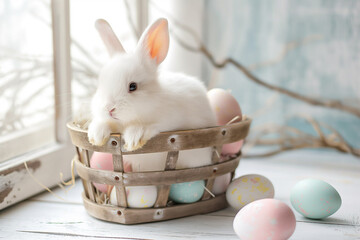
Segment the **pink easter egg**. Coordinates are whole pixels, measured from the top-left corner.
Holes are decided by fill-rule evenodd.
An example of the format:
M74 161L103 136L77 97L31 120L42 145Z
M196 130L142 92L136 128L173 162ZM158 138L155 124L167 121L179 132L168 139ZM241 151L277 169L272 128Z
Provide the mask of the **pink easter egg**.
M100 152L94 152L90 160L90 167L96 169L104 170L113 171L113 165L112 154ZM107 191L107 185L105 184L93 183L94 186L100 191L106 193Z
M242 112L240 107L236 99L232 96L230 92L223 89L215 88L207 92L210 105L216 117L218 125L225 125L238 116L238 119L235 121L241 121L242 117ZM224 156L233 155L239 152L243 144L243 140L240 141L224 145L222 149L222 155Z
M213 88L215 89L212 89L207 93L211 108L212 108L217 120L218 125L224 125L231 121L234 117L239 116L241 121L242 114L241 109L236 99L232 96L230 92L223 89L217 88Z
M238 152L239 152L242 147L244 140L240 140L240 141L228 144L225 144L223 145L221 154L226 156L228 155L232 155L237 153Z
M112 154L101 152L94 152L90 160L90 167L96 169L104 170L113 171L113 163ZM106 193L108 188L109 187L105 184L93 183L94 186L100 191ZM131 172L131 164L128 162L124 161L124 171L127 172Z
M233 228L240 239L245 240L263 240L270 239L287 240L293 233L296 226L296 220L293 211L284 203L275 199L261 199L248 204L239 211L236 216L233 223Z

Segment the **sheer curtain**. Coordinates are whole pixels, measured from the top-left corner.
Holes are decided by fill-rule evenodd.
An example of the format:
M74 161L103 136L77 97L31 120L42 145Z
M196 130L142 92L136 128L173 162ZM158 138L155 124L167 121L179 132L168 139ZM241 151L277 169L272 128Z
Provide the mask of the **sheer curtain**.
M200 54L191 52L183 48L173 37L178 36L184 41L192 45L193 45L193 38L186 32L181 29L178 24L185 26L195 32L198 36L202 37L203 21L204 0L175 0L169 1L163 0L149 1L149 23L160 17L166 17L169 21L169 28L171 33L170 46L169 52L166 60L162 64L162 68L167 70L186 73L187 74L198 77L200 79L204 80L202 74L202 58Z

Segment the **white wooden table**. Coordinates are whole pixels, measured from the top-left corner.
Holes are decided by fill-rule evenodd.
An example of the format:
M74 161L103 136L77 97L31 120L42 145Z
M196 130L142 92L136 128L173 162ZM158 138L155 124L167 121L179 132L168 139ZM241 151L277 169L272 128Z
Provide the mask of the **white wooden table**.
M82 189L81 183L78 179L75 187L66 193L60 188L53 190L68 201L67 202L57 199L48 193L44 193L0 212L0 238L7 239L131 239L237 239L232 227L232 223L236 212L230 208L213 213L163 222L126 226L102 221L89 216L82 205L81 195ZM236 174L238 176L251 173L261 174L267 177L273 182L275 189L275 198L281 200L290 205L289 196L292 186L301 179L312 177L323 179L335 187L341 195L343 203L340 209L333 215L325 220L319 221L307 219L295 212L297 223L296 229L291 239L324 239L328 240L335 239L360 239L360 160L350 156L333 152L303 151L292 152L266 159L242 159Z

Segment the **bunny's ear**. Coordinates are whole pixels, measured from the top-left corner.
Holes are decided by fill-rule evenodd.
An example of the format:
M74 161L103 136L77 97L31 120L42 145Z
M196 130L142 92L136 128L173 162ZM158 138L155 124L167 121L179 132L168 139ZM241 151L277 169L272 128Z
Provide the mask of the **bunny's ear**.
M139 47L148 54L150 58L155 59L157 64L160 64L164 60L167 55L169 46L169 39L168 22L165 18L160 18L145 30L140 39L138 47Z
M99 33L101 38L103 41L107 49L110 56L112 56L117 53L121 53L125 52L124 48L123 47L113 31L111 27L107 21L103 19L99 19L95 21L95 26Z

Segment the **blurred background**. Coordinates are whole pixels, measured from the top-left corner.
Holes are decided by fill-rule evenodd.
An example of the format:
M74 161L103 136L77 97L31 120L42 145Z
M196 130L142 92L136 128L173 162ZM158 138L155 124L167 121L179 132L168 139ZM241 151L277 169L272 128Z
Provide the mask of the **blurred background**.
M72 106L72 111L77 111L82 103L89 101L96 88L99 69L109 58L105 49L94 27L95 20L102 17L109 22L127 51L133 50L142 31L158 17L168 18L171 35L169 56L162 65L163 69L183 72L200 78L210 89L216 87L227 89L235 96L245 114L254 120L251 132L244 150L247 157L258 155L268 156L290 150L305 148L320 149L329 149L359 156L360 125L359 82L360 64L360 1L294 1L276 0L269 2L246 0L175 0L171 1L159 0L71 0L68 6L71 55L71 91L60 93L68 95L69 101L55 102L57 92L54 80L54 68L57 57L54 53L53 32L57 26L52 23L63 15L52 15L51 0L0 0L0 162L49 144L56 142L56 109L62 106Z

